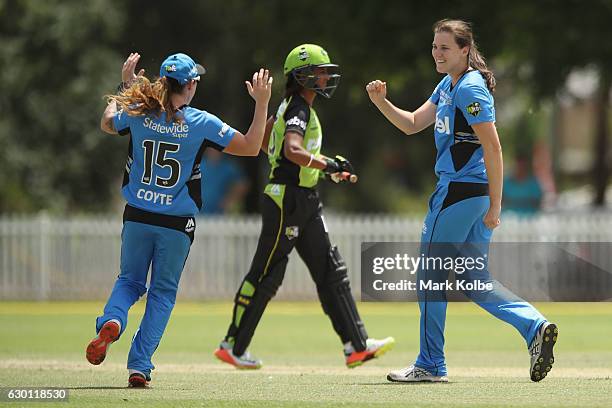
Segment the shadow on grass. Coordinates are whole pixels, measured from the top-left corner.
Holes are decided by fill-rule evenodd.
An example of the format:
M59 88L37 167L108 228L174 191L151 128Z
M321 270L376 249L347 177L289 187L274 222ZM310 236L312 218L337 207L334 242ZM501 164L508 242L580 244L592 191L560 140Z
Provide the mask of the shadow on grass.
M392 382L386 381L388 382L360 383L356 383L352 385L365 386L384 386L382 385L390 386L400 386L429 385L436 385L441 386L446 385L454 383L450 381L448 382L428 382L424 381L416 382Z
M126 386L77 386L73 387L65 387L65 389L72 390L103 390L122 389L136 389L134 388L130 388Z

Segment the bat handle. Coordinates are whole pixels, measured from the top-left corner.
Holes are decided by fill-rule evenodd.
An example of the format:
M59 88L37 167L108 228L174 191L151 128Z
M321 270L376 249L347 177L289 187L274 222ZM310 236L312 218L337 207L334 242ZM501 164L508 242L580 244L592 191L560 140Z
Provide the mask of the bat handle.
M341 175L342 179L347 180L351 183L357 183L358 179L358 177L356 174L352 174L348 172L342 172Z

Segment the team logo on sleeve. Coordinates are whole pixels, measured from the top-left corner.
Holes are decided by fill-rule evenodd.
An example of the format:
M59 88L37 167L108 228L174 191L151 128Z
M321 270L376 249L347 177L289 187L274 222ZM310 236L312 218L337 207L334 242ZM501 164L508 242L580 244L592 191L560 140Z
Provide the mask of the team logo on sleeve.
M471 115L475 117L482 111L482 109L479 103L480 102L473 102L466 107L467 112Z

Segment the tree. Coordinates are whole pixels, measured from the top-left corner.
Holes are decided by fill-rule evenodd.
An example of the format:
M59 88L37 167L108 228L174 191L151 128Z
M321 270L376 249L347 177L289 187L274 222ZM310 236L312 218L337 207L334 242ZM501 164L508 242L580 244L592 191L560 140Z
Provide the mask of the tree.
M284 86L282 68L286 54L298 44L309 42L321 44L341 67L342 81L332 100L317 100L317 109L324 127L324 154L344 154L355 164L362 181L350 188L322 185L323 192L336 208L361 212L397 210L396 201L408 201L431 190L435 152L430 129L408 139L385 120L369 102L363 86L374 78L387 79L391 98L401 107L415 109L429 96L441 76L435 72L430 56L431 26L438 19L449 17L473 21L479 47L490 61L502 61L507 66L526 66L527 76L507 74L503 81L529 90L538 98L553 98L573 68L595 63L602 73L611 73L612 45L602 40L610 37L610 0L570 1L464 2L441 0L434 6L397 0L350 2L331 0L316 5L306 2L215 0L203 2L176 0L162 7L145 0L40 1L30 0L0 2L0 57L4 64L0 76L4 89L0 96L0 144L5 149L0 164L0 212L50 210L58 212L106 210L117 194L127 149L126 140L103 135L97 126L104 103L102 95L116 91L122 61L129 52L138 51L147 76L156 78L161 60L172 52L187 52L209 69L199 86L192 106L206 109L244 132L251 121L253 104L244 87L244 81L261 65L271 68L275 79L270 114L278 107ZM257 159L243 159L254 186L247 208L256 212L259 195L266 180L264 156ZM598 186L606 186L607 104L601 102ZM602 74L602 87L610 84Z
M113 88L113 77L108 76L109 69L115 71L121 63L120 57L114 48L126 18L120 11L120 1L95 0L87 2L50 0L46 1L25 0L0 3L0 54L3 68L0 72L0 79L3 88L0 94L0 145L4 147L0 166L0 212L25 212L43 209L60 210L105 210L111 196L110 183L117 178L115 169L125 160L125 153L117 156L116 151L122 145L104 140L98 130L99 117L104 103L101 96Z
M561 2L551 0L514 2L507 16L509 23L503 39L517 63L527 64L530 68L523 79L530 83L532 93L538 98L553 98L566 82L568 75L577 68L595 67L599 74L599 88L596 94L596 126L592 177L595 188L593 203L596 207L604 205L606 188L609 182L610 141L610 131L609 127L612 60L612 43L607 39L612 38L612 0L595 0L587 2L568 0Z

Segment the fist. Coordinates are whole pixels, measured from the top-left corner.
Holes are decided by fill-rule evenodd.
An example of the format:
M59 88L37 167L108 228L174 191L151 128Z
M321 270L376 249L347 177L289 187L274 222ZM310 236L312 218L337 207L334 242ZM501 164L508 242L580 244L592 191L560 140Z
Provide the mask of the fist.
M387 83L379 80L375 80L370 82L366 86L366 90L371 101L375 104L381 103L385 99L387 94L386 84Z

